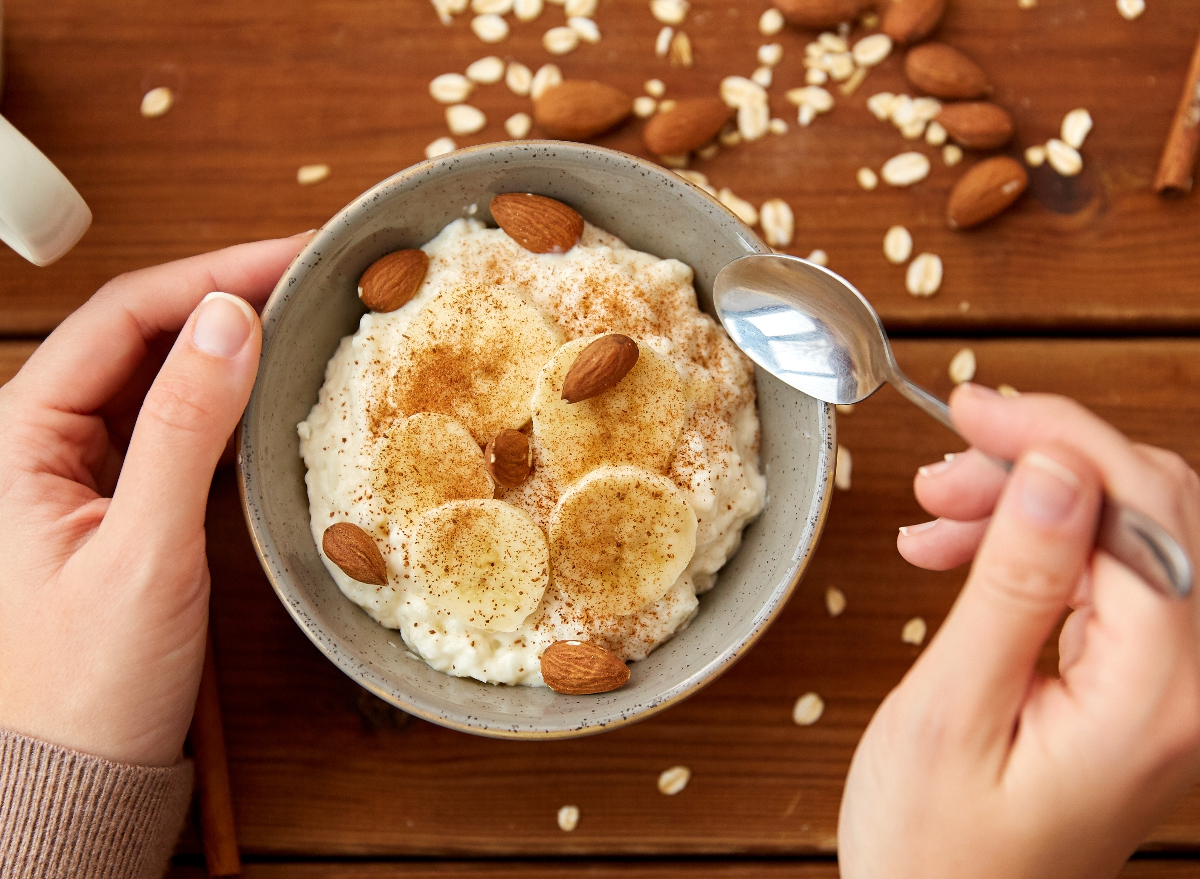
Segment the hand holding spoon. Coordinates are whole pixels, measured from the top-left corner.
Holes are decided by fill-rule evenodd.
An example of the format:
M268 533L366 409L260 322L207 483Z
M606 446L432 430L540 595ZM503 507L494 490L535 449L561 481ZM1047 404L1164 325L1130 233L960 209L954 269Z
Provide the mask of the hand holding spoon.
M867 398L885 382L891 383L902 395L957 434L946 404L905 377L895 360L884 327L873 309L853 286L833 272L799 258L775 254L755 254L737 259L718 272L714 285L714 304L719 318L733 340L756 364L796 389L830 404L852 404ZM1165 595L1182 599L1191 592L1192 562L1176 541L1150 517L1105 496L1096 543ZM1012 463L997 460L998 465L1011 470Z

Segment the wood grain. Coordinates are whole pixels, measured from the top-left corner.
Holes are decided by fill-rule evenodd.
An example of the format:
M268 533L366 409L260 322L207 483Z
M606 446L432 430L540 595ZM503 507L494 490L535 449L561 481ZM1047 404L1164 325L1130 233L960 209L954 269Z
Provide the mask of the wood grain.
M6 87L0 111L62 167L94 209L95 224L75 250L52 268L37 269L0 250L0 333L45 333L105 281L118 273L254 238L291 234L323 223L356 194L423 157L424 146L446 133L442 108L427 95L428 80L493 52L535 67L556 59L569 77L601 79L636 95L650 76L662 77L672 98L711 95L725 74L750 75L762 37L755 28L762 0L697 3L685 26L695 47L695 68L674 70L651 51L658 24L643 0L602 0L596 17L604 39L552 60L539 37L564 14L551 4L537 23L516 26L509 41L489 48L472 36L466 16L443 28L426 0L255 4L226 0L200 4L165 4L142 0L10 0L6 5ZM1046 0L1024 11L1012 0L952 2L940 36L975 57L996 84L995 98L1013 113L1018 130L1012 153L1055 135L1066 111L1086 106L1097 122L1084 148L1084 174L1068 180L1037 168L1028 194L1015 209L976 231L953 233L944 222L946 194L968 163L950 170L935 156L932 177L909 189L860 190L854 179L858 166L874 167L913 145L863 109L868 94L906 89L899 55L886 60L851 98L840 98L833 112L801 130L783 91L802 82L805 33L789 29L777 37L786 50L771 92L772 112L790 122L790 133L726 151L696 167L755 203L782 196L797 213L796 254L818 247L873 300L892 329L945 331L1042 327L1125 332L1200 328L1200 199L1158 200L1150 187L1200 24L1200 11L1189 0L1158 0L1134 23L1121 19L1110 1ZM897 222L912 229L918 250L941 254L946 268L942 291L928 300L914 300L903 289L903 269L885 262L880 248L885 230ZM460 145L504 138L502 120L530 103L497 85L481 87L470 100L488 115L489 125ZM177 104L164 118L146 121L137 112L142 93L161 84L177 89ZM330 180L309 188L295 184L296 167L314 161L332 165ZM636 121L598 143L644 154Z
M460 734L409 718L367 695L322 656L291 621L265 581L246 535L231 473L219 476L207 517L216 637L222 648L222 695L239 839L246 855L346 857L786 855L832 853L842 784L855 744L876 706L921 651L899 640L904 621L919 614L935 632L963 581L963 570L935 574L912 569L894 553L896 527L925 519L910 493L914 469L962 446L960 441L886 388L839 421L840 441L854 452L853 488L835 496L825 533L807 578L775 625L733 670L688 701L642 723L586 739L557 742L504 742ZM1074 395L1136 438L1176 450L1200 465L1200 340L996 340L974 342L980 382ZM950 389L947 366L960 341L901 341L897 359L913 377L941 395ZM1149 835L1149 848L1200 849L1200 789L1195 790ZM797 728L789 717L795 699L809 690L822 694L828 707L817 725ZM666 798L655 790L659 772L681 762L695 773L685 792ZM572 834L558 830L554 813L563 804L579 805L583 818ZM828 586L841 587L849 601L844 615L831 620L822 599ZM1051 646L1044 665L1055 668Z
M532 879L698 879L838 879L837 864L831 861L792 861L785 862L716 862L694 861L668 863L590 862L551 864L534 862L421 863L321 863L249 864L241 874L248 879L400 879L507 879L511 877L528 877ZM1196 876L1196 862L1188 860L1133 860L1120 872L1120 879L1184 879ZM168 873L167 879L204 879L203 869L196 867L176 867Z

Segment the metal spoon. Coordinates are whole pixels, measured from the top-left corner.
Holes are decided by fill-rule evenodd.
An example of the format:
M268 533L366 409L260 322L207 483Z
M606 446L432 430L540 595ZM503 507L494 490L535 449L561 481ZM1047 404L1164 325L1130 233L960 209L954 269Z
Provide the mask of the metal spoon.
M759 366L801 392L831 404L852 404L867 398L885 382L956 434L946 403L914 384L901 371L890 348L885 329L874 310L854 287L832 271L798 258L774 254L755 254L732 261L719 272L714 282L714 304L720 320L736 344ZM1165 595L1182 598L1192 591L1192 565L1186 553L1166 531L1148 516L1106 496L1096 543ZM1007 470L1012 462L995 460Z

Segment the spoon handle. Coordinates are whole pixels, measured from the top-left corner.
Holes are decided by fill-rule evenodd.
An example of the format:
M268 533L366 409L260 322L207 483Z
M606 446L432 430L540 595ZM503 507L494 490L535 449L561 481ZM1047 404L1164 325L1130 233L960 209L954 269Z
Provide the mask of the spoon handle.
M1185 598L1190 594L1193 576L1189 557L1179 544L1156 522L1144 513L1125 505L1105 494L1097 536L1097 545L1128 567L1154 588L1168 597ZM891 383L903 396L957 434L947 405L896 370ZM1009 472L1012 468L1012 462L988 456L999 466Z

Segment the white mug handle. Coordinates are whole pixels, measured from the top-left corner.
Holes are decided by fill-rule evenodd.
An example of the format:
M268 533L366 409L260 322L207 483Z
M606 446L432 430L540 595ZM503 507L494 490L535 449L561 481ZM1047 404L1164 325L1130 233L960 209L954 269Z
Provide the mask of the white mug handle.
M2 117L0 117L0 238L24 258L39 266L48 265L67 253L79 240L91 224L92 216L86 203L65 176L27 139Z

